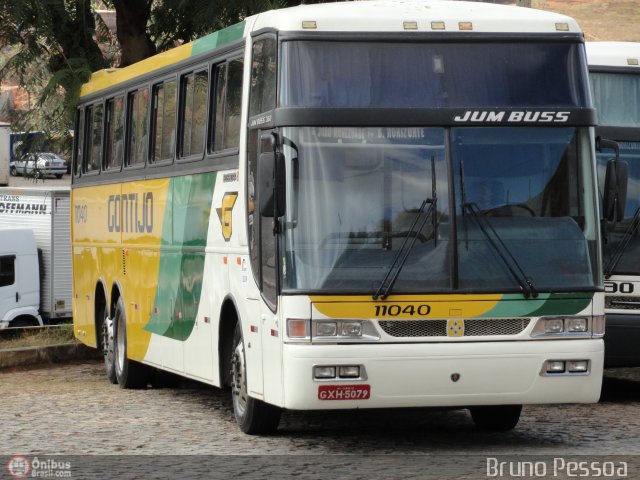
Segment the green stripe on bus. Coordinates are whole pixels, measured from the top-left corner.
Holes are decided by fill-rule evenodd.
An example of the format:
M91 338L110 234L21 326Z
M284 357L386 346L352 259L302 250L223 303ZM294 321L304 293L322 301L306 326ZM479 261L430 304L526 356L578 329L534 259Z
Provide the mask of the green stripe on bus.
M241 39L244 35L245 21L238 23L195 40L192 45L192 56L194 56L216 48L228 43Z
M589 305L593 298L593 293L576 292L578 293L542 293L536 298L523 299L521 295L505 295L501 301L492 309L480 316L482 317L502 317L560 315L570 315L577 314L582 311Z
M186 340L193 330L201 297L205 258L205 251L212 199L216 177L215 173L203 174L171 178L163 222L159 272L154 308L145 327L147 331L178 340Z

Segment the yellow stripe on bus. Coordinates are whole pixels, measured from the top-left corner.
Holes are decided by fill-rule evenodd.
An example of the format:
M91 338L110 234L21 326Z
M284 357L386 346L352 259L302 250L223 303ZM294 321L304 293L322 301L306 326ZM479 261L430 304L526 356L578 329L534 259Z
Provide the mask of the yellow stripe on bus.
M424 318L447 318L474 317L482 315L495 307L504 296L500 294L488 294L486 295L393 295L383 300L373 300L371 296L312 296L311 300L315 309L322 314L330 318L390 318L401 319Z
M120 69L110 69L102 70L93 74L91 79L88 83L84 84L81 90L81 96L85 96L99 91L122 82L138 77L142 75L164 67L178 62L191 56L192 47L193 43L188 43L183 45L148 58L127 67Z

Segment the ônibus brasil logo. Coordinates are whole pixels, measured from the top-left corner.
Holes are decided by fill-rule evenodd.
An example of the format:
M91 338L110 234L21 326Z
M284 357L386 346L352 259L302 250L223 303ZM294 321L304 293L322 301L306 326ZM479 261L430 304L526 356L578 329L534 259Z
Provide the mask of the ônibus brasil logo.
M31 465L29 459L23 456L14 456L9 459L7 466L7 470L12 478L23 478L27 477L31 470Z

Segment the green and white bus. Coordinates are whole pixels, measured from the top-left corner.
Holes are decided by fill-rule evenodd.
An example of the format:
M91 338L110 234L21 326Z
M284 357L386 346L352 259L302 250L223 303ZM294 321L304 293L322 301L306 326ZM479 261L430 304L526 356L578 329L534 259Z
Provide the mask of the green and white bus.
M616 142L615 147L618 151L618 156L628 172L626 204L621 203L619 209L614 215L616 221L606 223L605 230L607 240L604 245L605 309L606 316L605 363L606 367L625 367L640 366L640 351L638 347L640 335L640 240L638 228L640 221L640 43L626 42L587 42L586 46L594 104L598 117L597 137ZM598 155L598 174L600 189L604 196L606 167L615 152L605 147Z
M269 433L277 428L282 409L313 410L407 407L468 407L478 427L506 431L517 424L523 404L586 403L598 401L602 381L604 316L592 109L583 36L572 18L524 8L435 0L431 1L365 1L302 6L258 14L228 28L123 69L96 73L83 90L78 108L73 183L74 320L76 338L103 351L108 379L124 388L144 387L168 372L230 389L238 425L246 433Z

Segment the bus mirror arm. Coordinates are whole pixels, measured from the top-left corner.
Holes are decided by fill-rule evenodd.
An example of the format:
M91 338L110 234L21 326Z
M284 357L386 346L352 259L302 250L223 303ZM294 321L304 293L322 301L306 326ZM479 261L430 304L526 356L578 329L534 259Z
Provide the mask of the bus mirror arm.
M620 160L620 148L617 142L600 137L596 137L596 147L597 151L601 152L606 149L614 150L616 156L607 162L603 196L603 218L610 222L616 222L624 219L624 213L626 205L628 176L628 162Z

